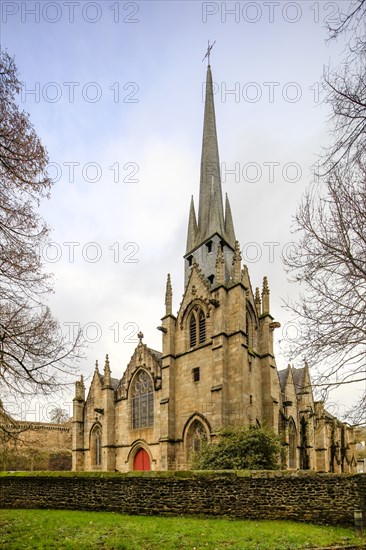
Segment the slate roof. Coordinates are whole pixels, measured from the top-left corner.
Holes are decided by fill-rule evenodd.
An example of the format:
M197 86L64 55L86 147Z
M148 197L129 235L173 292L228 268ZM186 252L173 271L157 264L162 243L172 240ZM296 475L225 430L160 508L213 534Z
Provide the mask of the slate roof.
M285 389L285 385L287 377L287 368L280 371L278 371L279 378L281 389L283 390Z
M111 385L114 390L116 390L118 386L119 383L119 379L111 377ZM104 384L104 376L100 374L99 374L102 385Z
M292 371L294 382L296 393L298 393L303 389L305 376L306 367L296 369L292 367Z
M161 367L162 354L163 356L162 352L156 351L158 350L154 350L151 348L147 348L157 361Z
M114 390L116 390L118 386L119 382L119 379L115 378L111 378L111 385Z

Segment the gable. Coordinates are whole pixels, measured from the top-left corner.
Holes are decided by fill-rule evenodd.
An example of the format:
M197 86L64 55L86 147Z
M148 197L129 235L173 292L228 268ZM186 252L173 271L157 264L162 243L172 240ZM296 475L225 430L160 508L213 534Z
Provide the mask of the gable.
M89 388L88 395L86 401L86 403L94 402L95 400L99 398L103 385L103 378L99 372L97 365L94 371L93 378Z
M126 369L116 391L117 395L117 399L126 399L128 395L128 390L132 379L135 373L141 368L145 369L146 371L150 373L154 381L154 385L155 389L160 389L161 385L161 360L162 354L155 350L148 348L147 345L140 342L136 348Z
M203 305L207 316L211 308L209 301L211 294L210 286L208 280L205 278L197 264L194 264L192 268L179 310L177 320L179 325L182 327L185 317L196 303Z

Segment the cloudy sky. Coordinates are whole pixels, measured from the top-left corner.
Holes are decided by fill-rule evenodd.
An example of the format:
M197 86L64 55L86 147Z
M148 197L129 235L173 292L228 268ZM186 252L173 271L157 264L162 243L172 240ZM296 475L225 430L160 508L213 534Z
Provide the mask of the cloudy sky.
M320 81L324 64L339 64L344 47L343 43L327 43L325 25L332 22L340 10L347 10L348 2L289 2L107 1L2 2L2 47L15 57L23 87L20 104L28 113L50 156L49 171L55 182L50 200L42 204L42 213L52 228L52 246L42 252L47 270L55 274L55 293L49 301L66 334L81 325L89 344L86 360L79 365L86 378L92 373L96 358L103 365L105 353L109 353L113 377L121 377L136 346L138 330L143 330L145 344L161 350L161 333L156 330L163 315L166 275L172 273L174 309L178 309L183 290L183 263L190 198L193 193L197 207L203 115L203 89L207 64L203 62L208 40L216 42L211 56L223 189L230 196L236 233L241 245L244 263L248 265L253 287L262 285L263 274L269 278L273 316L283 324L276 337L283 340L298 334L281 302L297 292L286 280L280 256L293 240L290 229L300 196L311 181L319 153L329 138L326 124L329 113L323 102ZM291 358L277 352L278 368L285 368ZM347 402L351 399L344 389L335 398ZM42 415L29 410L28 418L42 420ZM70 398L64 397L58 401L67 409Z

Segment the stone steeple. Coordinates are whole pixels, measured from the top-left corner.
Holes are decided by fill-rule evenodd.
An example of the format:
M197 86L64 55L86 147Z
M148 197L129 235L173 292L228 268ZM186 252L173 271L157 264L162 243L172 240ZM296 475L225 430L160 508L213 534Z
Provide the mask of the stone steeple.
M199 208L198 217L199 237L201 242L211 236L215 231L223 236L225 229L221 184L220 167L217 136L213 92L212 75L210 65L207 69L204 119L201 162Z
M187 240L187 254L210 239L213 235L218 234L233 250L235 245L235 235L231 211L228 197L226 195L225 217L224 215L219 156L214 103L211 67L210 64L207 69L204 119L201 160L199 205L198 214L198 224L196 217L193 199L191 200Z
M196 217L193 196L191 201L188 228L186 254L185 281L188 281L190 269L195 261L214 287L215 285L215 261L218 251L218 244L221 246L225 265L224 270L224 280L228 280L231 274L232 266L232 259L234 252L236 239L229 200L226 195L225 212L224 211L221 183L220 166L215 114L211 67L208 65L207 70L203 133L201 158L198 218Z

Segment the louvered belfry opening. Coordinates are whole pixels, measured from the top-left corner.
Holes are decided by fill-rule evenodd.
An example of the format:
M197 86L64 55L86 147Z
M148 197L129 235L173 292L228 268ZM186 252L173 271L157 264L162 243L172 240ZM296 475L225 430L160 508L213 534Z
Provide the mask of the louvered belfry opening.
M199 312L199 342L200 344L205 342L206 338L206 322L204 313L201 309Z
M192 347L196 346L197 342L197 324L195 312L192 312L190 320L190 347Z
M190 348L194 347L198 344L203 344L206 340L206 321L204 312L201 308L197 307L192 312L190 317L189 326L189 334Z

